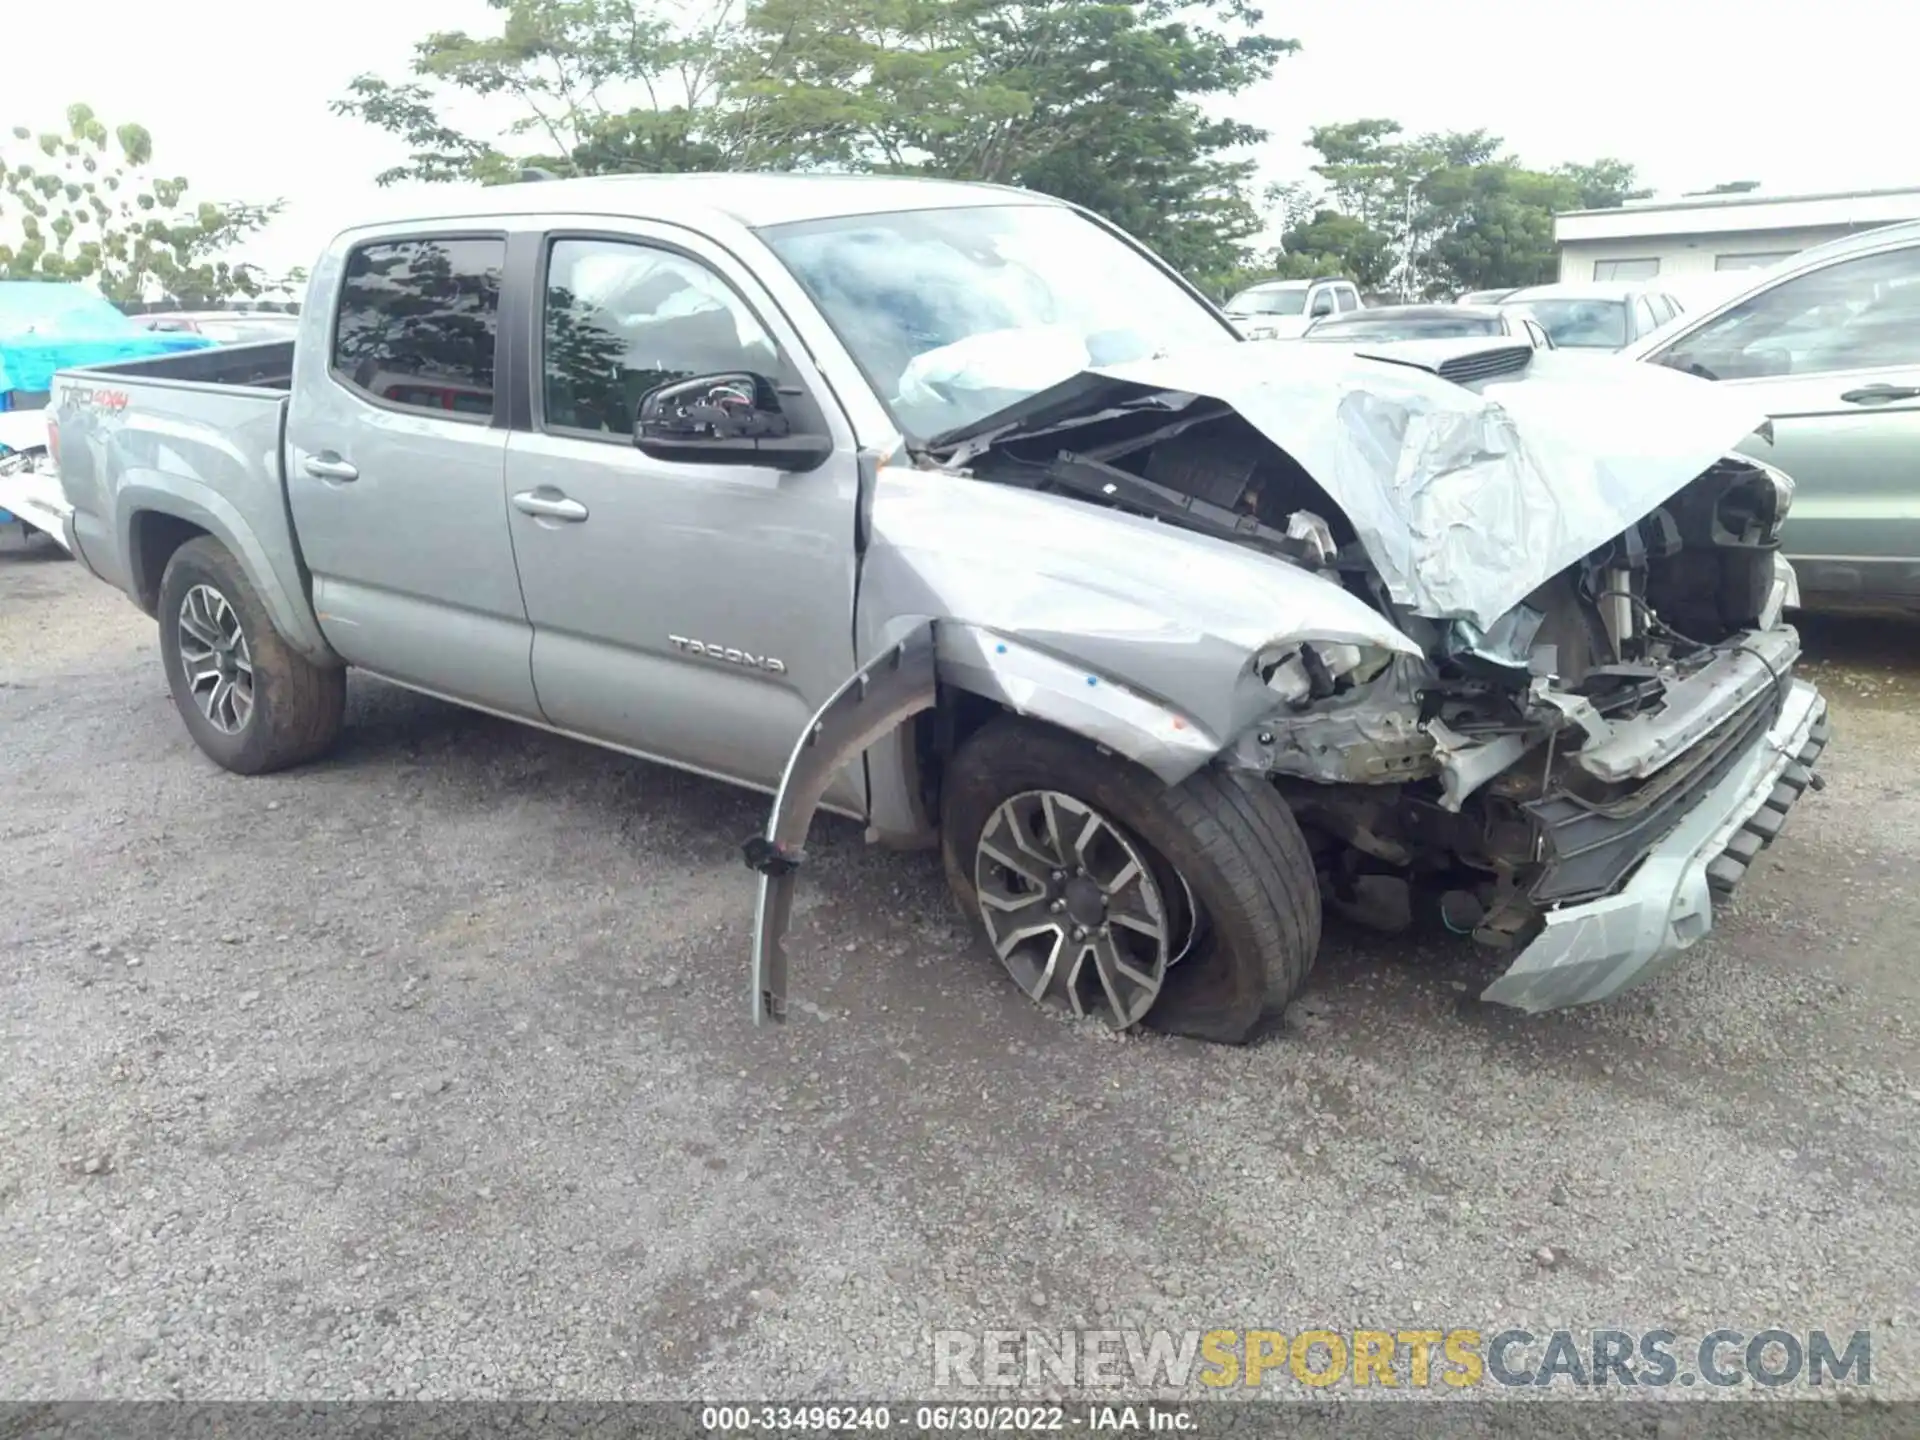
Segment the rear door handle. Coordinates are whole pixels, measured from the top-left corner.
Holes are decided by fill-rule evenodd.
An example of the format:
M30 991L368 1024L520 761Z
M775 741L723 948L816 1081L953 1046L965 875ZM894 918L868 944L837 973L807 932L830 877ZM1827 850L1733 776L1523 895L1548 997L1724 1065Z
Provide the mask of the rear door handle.
M311 476L318 479L346 482L355 481L358 476L357 468L331 451L307 456L304 462L304 470Z
M1900 386L1885 384L1877 384L1842 393L1840 398L1845 404L1870 405L1920 398L1920 387Z
M587 520L589 512L584 504L554 492L544 494L537 490L516 493L512 497L512 504L523 513L540 518L572 522Z

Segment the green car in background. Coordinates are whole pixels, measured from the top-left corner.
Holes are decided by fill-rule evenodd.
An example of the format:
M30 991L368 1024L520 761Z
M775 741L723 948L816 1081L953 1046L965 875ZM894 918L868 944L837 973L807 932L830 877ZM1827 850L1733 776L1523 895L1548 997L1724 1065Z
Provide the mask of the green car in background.
M1755 278L1755 282L1720 304L1661 329L1624 353L1746 390L1772 421L1772 444L1757 436L1743 448L1792 475L1798 490L1781 541L1797 572L1803 608L1816 611L1870 610L1920 613L1920 221L1873 229L1799 253Z

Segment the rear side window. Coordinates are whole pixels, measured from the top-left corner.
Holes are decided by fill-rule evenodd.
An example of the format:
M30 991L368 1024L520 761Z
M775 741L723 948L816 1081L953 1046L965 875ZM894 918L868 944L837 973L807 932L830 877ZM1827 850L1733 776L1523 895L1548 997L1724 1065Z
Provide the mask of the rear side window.
M499 299L506 244L503 238L438 237L377 242L354 249L345 264L335 328L332 367L337 378L367 397L387 405L453 418L486 420L492 416Z
M1342 286L1336 288L1336 298L1338 311L1342 313L1350 312L1358 308L1358 294L1350 287Z

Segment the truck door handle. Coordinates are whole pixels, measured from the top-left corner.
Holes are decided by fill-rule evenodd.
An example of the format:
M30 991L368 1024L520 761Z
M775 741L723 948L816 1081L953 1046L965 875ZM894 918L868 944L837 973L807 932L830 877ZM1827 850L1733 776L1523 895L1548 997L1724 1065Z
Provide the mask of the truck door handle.
M1842 393L1840 397L1843 403L1868 405L1920 398L1920 387L1900 386L1885 384L1878 384Z
M523 513L540 518L574 522L587 520L589 512L585 505L555 492L542 493L535 490L516 493L512 497L512 504Z
M347 482L356 480L358 475L357 468L331 451L307 456L303 463L306 473L317 479Z

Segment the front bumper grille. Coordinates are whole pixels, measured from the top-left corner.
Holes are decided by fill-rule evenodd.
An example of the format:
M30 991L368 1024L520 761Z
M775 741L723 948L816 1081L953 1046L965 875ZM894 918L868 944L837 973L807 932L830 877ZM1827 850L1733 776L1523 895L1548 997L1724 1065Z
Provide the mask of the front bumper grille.
M1505 973L1482 993L1482 999L1534 1012L1607 999L1665 970L1713 929L1715 904L1745 872L1747 864L1780 828L1778 817L1807 790L1818 786L1811 767L1831 738L1826 701L1805 680L1785 680L1780 713L1652 846L1616 891L1602 897L1546 908L1539 929Z
M1736 711L1700 741L1636 787L1603 800L1588 799L1563 788L1525 806L1541 838L1542 867L1527 893L1540 906L1577 901L1613 893L1660 839L1731 771L1741 758L1766 733L1781 713L1781 692L1771 686Z

